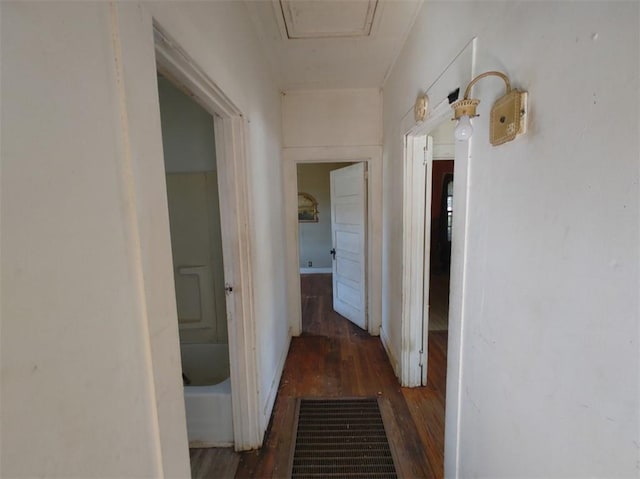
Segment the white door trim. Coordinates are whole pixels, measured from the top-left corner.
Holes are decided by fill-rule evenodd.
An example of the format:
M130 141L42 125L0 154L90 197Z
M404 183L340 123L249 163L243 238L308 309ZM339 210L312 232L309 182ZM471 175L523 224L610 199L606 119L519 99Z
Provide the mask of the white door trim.
M412 234L412 230L424 231L424 212L420 220L414 213L414 208L420 209L420 204L424 205L425 176L423 169L415 166L414 142L436 128L439 124L452 116L447 95L460 87L460 96L473 77L475 68L476 39L473 38L426 91L434 107L430 108L425 121L417 123L411 110L401 121L401 130L405 137L403 204L403 266L402 289L404 295L424 287L421 274L414 272L415 265L424 266L424 234ZM450 282L450 289L445 426L445 477L459 477L460 414L462 391L460 387L463 374L463 350L465 315L465 299L468 220L468 175L470 167L470 141L455 143L454 168L454 209ZM403 301L400 365L400 379L403 386L409 386L419 370L419 358L412 354L411 332L420 331L424 304L415 297L413 301ZM420 281L418 286L411 281Z
M403 264L402 289L403 293L402 314L402 329L400 362L401 384L406 387L421 386L420 352L422 345L419 340L422 336L424 273L425 222L424 224L426 186L425 177L429 166L425 161L426 135L405 135L404 181L403 196Z
M299 163L367 162L368 179L367 200L367 290L368 332L373 335L380 335L382 300L382 148L378 146L361 146L359 147L304 147L283 149L283 164L285 207L286 249L287 307L291 335L296 336L301 335L302 327L301 295L299 273L299 254L297 208L297 167Z
M246 122L240 110L179 45L155 22L154 31L157 64L159 69L188 90L201 105L214 115L219 194L220 201L224 271L225 282L234 289L227 297L227 315L233 412L234 442L236 451L253 449L261 446L263 433L260 429L260 413L257 377L256 340L252 280L252 259L249 228L248 182L246 160Z

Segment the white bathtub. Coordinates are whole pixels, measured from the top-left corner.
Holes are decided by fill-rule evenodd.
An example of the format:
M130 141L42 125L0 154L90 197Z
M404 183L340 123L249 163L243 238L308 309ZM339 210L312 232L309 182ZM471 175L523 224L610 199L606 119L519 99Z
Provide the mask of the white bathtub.
M192 383L184 386L184 393L189 447L223 447L232 446L234 442L232 417L231 386L229 375L229 356L227 344L181 344L182 370Z

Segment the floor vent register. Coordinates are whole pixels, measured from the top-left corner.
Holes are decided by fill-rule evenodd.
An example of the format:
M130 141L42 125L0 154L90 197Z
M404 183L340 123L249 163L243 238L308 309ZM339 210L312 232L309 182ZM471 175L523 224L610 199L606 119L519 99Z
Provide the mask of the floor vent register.
M389 479L397 477L391 450L387 438L377 398L356 398L354 399L299 399L297 407L297 420L294 424L295 430L295 441L291 464L291 479L329 478L354 478Z

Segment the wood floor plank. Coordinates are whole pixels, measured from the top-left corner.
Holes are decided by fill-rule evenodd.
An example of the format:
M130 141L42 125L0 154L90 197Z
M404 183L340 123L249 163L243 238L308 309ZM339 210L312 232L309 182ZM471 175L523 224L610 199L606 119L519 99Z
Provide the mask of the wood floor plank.
M233 448L197 448L195 449L190 449L191 475L192 479L208 479L212 478L223 479L231 479L235 477L241 455L234 452Z
M236 478L277 478L286 477L294 433L293 428L296 399L300 397L379 397L385 426L396 461L399 476L409 478L443 478L444 424L444 404L446 380L446 353L447 331L430 334L429 353L429 387L408 389L400 387L379 338L371 336L333 311L331 295L331 275L301 275L303 322L303 334L299 337L293 338L285 365L270 424L261 451L242 452Z

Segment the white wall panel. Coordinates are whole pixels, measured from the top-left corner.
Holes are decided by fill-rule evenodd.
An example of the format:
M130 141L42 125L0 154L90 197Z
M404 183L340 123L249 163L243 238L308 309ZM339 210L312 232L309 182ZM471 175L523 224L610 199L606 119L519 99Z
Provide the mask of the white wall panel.
M430 2L425 4L384 89L384 329L393 348L399 352L401 295L398 289L402 257L398 233L402 207L402 134L398 125L421 91L429 87L470 39L477 35L476 73L497 69L507 73L516 87L529 90L530 118L528 135L495 148L488 142L489 108L505 89L500 80L484 79L474 89L474 96L481 99L468 168L468 214L465 274L461 372L454 375L461 396L447 396L446 475L452 477L637 477L639 430L639 274L638 103L628 104L629 95L637 99L639 88L639 7L637 2L604 3L528 2Z
M284 147L352 146L379 145L382 139L381 109L383 104L380 89L347 89L345 90L296 90L285 92L282 99L283 111L283 131Z
M1 4L2 38L2 175L1 179L2 343L2 439L1 476L12 477L189 477L189 470L169 244L152 26L152 15L250 119L247 146L250 159L254 295L259 340L258 357L262 430L266 429L289 339L286 311L282 201L280 93L262 56L244 6L237 2L178 3L5 3Z

